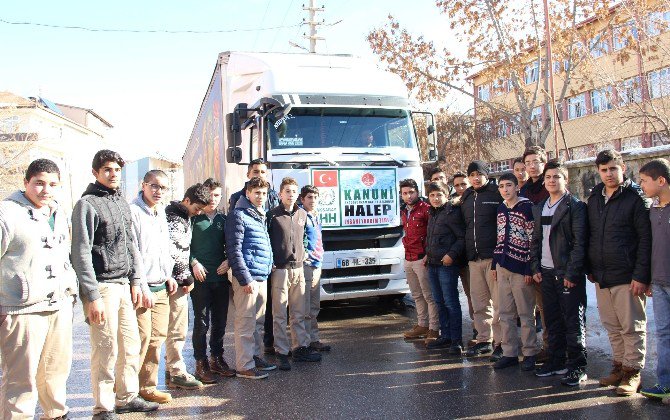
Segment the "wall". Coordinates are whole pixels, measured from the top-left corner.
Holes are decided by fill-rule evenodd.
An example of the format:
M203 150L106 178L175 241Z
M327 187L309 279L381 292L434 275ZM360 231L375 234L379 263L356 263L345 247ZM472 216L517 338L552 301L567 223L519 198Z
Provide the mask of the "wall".
M574 194L583 200L585 200L593 187L601 182L595 164L595 158L590 158L577 161L567 162L569 173L569 190ZM655 148L638 149L622 153L626 164L626 176L639 183L639 170L644 164L653 159L658 158L663 158L670 159L670 146L660 146Z

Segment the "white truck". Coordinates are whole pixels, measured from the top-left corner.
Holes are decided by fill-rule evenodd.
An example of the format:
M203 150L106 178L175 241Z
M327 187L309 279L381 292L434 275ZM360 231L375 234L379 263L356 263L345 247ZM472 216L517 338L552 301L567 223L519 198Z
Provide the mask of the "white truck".
M247 165L252 159L264 158L270 173L268 180L276 189L286 176L294 177L299 185L312 184L320 189L318 208L323 228L324 255L321 294L323 301L373 296L396 296L408 292L403 265L402 225L400 219L398 181L411 177L423 188L422 163L436 160L435 136L431 113L410 111L406 87L398 76L378 69L373 63L348 55L225 52L220 54L183 157L186 187L212 176L222 181L225 204L231 195L242 188L246 180ZM421 114L427 146L419 150L413 114Z

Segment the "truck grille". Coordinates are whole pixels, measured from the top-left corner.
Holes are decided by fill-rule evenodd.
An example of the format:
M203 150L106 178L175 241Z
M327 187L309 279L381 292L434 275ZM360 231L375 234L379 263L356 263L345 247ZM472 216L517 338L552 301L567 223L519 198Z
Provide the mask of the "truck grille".
M388 287L389 280L385 279L380 280L375 280L343 283L327 284L322 285L323 289L329 294L336 293L350 292L372 290L382 290Z
M323 245L325 251L334 251L379 248L390 248L395 246L403 235L403 229L401 225L397 227L383 228L375 228L356 230L323 230Z
M391 273L391 265L379 265L375 266L371 266L353 267L329 269L323 269L321 278L335 278L348 277L372 275L383 274L387 274Z

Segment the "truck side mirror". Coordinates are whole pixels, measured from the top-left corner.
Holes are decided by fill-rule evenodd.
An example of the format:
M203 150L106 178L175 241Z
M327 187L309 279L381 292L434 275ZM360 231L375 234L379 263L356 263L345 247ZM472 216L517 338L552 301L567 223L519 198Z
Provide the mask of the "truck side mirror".
M226 114L225 122L227 130L228 147L236 147L242 145L241 127L238 120L233 113L228 113L230 114Z
M240 163L242 160L242 149L239 147L229 147L226 151L226 161L229 163Z

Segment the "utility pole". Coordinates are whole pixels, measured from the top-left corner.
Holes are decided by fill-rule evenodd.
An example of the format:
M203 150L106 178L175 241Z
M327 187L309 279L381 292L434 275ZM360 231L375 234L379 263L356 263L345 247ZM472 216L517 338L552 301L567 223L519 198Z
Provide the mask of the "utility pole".
M305 35L304 34L304 38L310 40L310 44L309 53L316 53L316 40L324 40L325 38L317 36L317 26L323 24L323 20L321 21L316 21L316 12L324 11L326 6L316 7L315 0L311 0L308 8L303 3L303 10L308 11L309 16L308 21L303 21L310 26L310 32L309 36Z
M553 65L552 50L550 21L548 4L547 0L543 1L545 20L545 38L546 48L547 70L548 84L550 100L550 112L552 112L552 120L553 125L552 129L554 137L555 157L559 159L558 133L557 131L558 127L556 123L558 118L554 96L555 93L554 88ZM542 71L542 66L540 65L538 70ZM565 152L568 153L567 147Z

